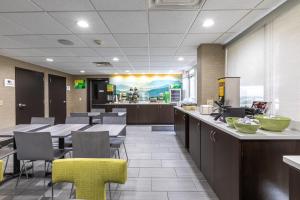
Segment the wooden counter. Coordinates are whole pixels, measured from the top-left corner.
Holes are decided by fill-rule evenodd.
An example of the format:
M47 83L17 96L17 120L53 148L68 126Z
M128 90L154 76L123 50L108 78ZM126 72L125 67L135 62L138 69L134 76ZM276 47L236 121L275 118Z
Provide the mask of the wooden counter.
M196 164L202 172L217 195L220 200L289 200L289 167L282 162L282 155L300 155L300 135L296 133L274 136L274 133L259 135L242 135L233 129L229 129L224 123L215 122L208 116L203 116L196 112L186 111L179 107L175 107L175 130L178 138L188 150Z
M114 108L126 108L127 110L127 124L132 125L141 125L146 124L144 125L157 124L173 124L174 122L174 105L170 104L160 104L156 103L150 104L152 103L146 104L148 103L140 104L136 104L132 103L134 104L102 104L94 106L94 108L105 108L106 112L111 112L113 107Z

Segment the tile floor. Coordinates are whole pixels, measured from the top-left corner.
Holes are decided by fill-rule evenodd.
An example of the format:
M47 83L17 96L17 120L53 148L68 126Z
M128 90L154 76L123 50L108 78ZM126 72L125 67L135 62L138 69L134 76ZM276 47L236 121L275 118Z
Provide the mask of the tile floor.
M126 184L122 185L112 184L113 195L112 200L217 200L216 196L201 173L196 167L189 155L177 140L174 132L152 132L150 126L127 126L127 134L126 145L129 157L128 180ZM51 189L44 186L44 178L38 178L42 175L38 170L38 166L35 166L36 173L35 178L31 178L27 181L24 177L16 190L14 188L16 180L12 180L0 186L0 200L22 200L51 199ZM70 184L60 184L55 186L55 199L65 200L69 198L70 188Z

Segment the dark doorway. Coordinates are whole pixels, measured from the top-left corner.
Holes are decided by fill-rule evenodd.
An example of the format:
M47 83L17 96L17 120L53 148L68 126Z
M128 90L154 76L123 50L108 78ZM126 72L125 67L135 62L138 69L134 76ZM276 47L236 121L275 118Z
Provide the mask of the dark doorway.
M61 124L65 123L66 113L66 78L64 77L49 74L48 76L49 96L49 116L51 117L55 117L55 123L57 124Z
M15 68L15 74L16 108L16 124L26 124L30 123L32 117L44 117L44 74L40 72L33 71L20 68Z
M104 104L108 103L107 98L107 87L106 87L109 82L109 80L108 78L105 78L101 79L88 79L88 87L87 87L89 92L87 94L87 100L88 98L87 105L88 110L89 112L91 108L97 107L97 105Z

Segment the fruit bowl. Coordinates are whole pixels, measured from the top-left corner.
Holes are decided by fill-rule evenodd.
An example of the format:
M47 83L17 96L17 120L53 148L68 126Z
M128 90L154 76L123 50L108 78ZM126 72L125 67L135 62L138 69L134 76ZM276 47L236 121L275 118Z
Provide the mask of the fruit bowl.
M250 123L246 123L241 120L243 119L239 119L239 120L234 121L234 127L240 132L250 134L255 134L259 128L260 126L259 122L255 121L251 121Z
M236 128L234 126L234 121L238 120L240 118L238 117L226 117L225 119L228 126L232 128Z
M281 132L283 131L290 125L291 119L287 117L281 116L272 116L258 115L254 117L258 120L260 120L259 121L261 125L261 129L267 130L268 131Z

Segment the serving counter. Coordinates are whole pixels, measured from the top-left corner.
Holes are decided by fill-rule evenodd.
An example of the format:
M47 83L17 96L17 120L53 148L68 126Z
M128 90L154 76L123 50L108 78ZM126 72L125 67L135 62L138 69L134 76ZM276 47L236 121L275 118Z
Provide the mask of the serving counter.
M146 124L144 125L151 124L173 124L174 122L174 105L172 104L158 103L113 103L111 104L102 104L94 105L93 108L105 108L106 112L111 112L113 107L114 108L126 108L127 110L127 124L132 125L134 124L139 125Z
M202 172L217 195L222 200L278 200L289 200L289 167L282 162L283 155L300 155L300 133L288 130L282 133L278 133L263 131L259 130L257 134L245 134L237 132L236 130L228 127L224 122L215 122L211 116L203 115L195 111L187 111L179 107L174 107L175 130L178 138L189 152L196 164Z

